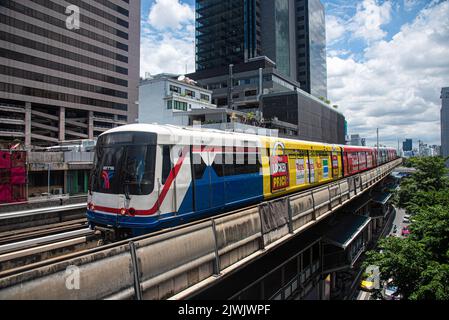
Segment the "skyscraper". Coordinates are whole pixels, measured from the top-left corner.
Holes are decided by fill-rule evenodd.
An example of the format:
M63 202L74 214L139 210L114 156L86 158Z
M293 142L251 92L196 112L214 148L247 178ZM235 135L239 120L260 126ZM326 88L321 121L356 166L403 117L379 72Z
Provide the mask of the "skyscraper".
M93 138L108 129L120 125L136 121L139 77L140 31L140 0L100 0L92 1L72 0L68 3L62 0L1 0L0 5L0 141L6 143L13 140L19 140L28 145L50 145L66 140Z
M412 151L413 149L413 144L412 139L406 139L403 143L403 151Z
M441 93L442 104L441 113L441 155L444 157L449 157L449 87L443 87ZM449 168L449 160L447 164Z
M266 56L276 63L276 69L284 75L300 83L301 89L317 97L327 97L327 81L325 28L324 7L319 0L231 0L227 1L217 0L196 0L196 71L201 71L227 67L231 64L239 64L244 63L257 56Z
M297 80L301 85L301 89L317 97L327 97L327 75L326 52L326 40L325 17L324 8L320 0L296 0L297 24L296 40L297 50Z
M196 0L196 70L199 71L222 67L226 67L230 64L237 64L242 63L253 57L260 55L261 51L260 10L262 0L230 0L226 1L218 0Z

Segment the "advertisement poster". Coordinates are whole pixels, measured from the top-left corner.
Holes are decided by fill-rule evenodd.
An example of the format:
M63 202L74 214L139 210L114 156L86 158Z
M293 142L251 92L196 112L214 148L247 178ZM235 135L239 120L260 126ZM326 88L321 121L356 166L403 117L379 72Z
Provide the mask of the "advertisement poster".
M312 158L313 159L309 159L307 162L310 174L310 179L309 183L314 183L315 181L315 170L314 159Z
M305 184L305 174L304 159L296 159L295 164L296 162L296 185L300 185Z
M336 177L338 176L338 157L337 155L333 155L332 158L332 164L333 172L333 176Z
M271 159L272 186L272 191L274 191L287 188L289 185L288 162L288 156L284 155L285 156L273 156Z
M327 159L322 159L323 174L323 178L326 179L330 178L329 177L329 160Z

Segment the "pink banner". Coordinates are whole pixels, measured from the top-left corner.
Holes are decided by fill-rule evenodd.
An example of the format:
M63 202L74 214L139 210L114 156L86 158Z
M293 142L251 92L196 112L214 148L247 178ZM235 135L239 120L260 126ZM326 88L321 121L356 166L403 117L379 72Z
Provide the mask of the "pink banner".
M16 167L18 168L12 168L11 171L11 184L16 185L21 184L25 184L26 182L26 173L25 168L21 167Z
M0 185L0 203L9 203L12 201L11 192L11 186L9 185Z
M11 166L10 154L9 151L0 151L0 168L10 168Z

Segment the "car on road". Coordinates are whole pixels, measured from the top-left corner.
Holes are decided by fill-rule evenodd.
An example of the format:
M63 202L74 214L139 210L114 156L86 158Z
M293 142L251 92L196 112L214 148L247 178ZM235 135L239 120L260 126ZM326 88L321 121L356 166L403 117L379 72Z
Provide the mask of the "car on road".
M393 284L393 279L389 279L387 283L384 286L382 292L382 296L384 300L400 300L402 295L398 294L398 288L397 286Z
M375 275L371 274L368 275L362 279L360 286L361 290L370 292L376 289Z
M409 236L410 232L409 226L405 226L402 228L401 235L405 237Z

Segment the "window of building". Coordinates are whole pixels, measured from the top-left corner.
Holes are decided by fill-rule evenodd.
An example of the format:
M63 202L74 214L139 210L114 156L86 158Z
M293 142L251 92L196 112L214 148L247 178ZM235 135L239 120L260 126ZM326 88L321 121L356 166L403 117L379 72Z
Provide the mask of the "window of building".
M245 96L247 97L252 96L256 96L257 94L257 90L248 90L250 91L245 91Z
M210 99L209 95L204 94L200 94L200 99L203 100L208 101L209 103Z
M181 94L181 88L173 85L170 85L170 91L173 92L180 94Z
M172 107L172 100L168 100L167 103L167 109L172 109L173 105Z
M177 100L173 101L173 109L178 110L187 111L187 108L188 104L186 102L176 101Z
M187 89L185 89L185 95L190 97L195 98L195 92Z

